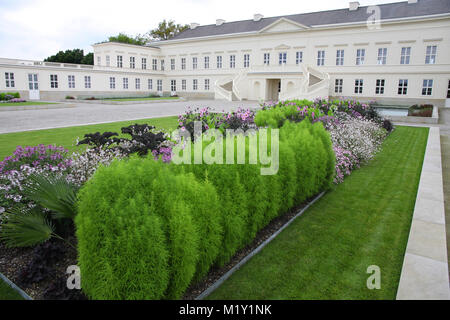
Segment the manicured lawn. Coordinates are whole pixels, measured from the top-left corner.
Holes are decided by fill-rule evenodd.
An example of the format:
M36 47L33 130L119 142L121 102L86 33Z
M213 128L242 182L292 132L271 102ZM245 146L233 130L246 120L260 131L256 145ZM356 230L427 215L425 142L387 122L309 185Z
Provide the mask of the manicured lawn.
M145 97L141 98L111 98L113 99L106 98L102 100L113 101L120 101L124 102L129 101L146 101L165 100L177 100L180 98L176 97Z
M40 102L29 101L25 102L9 103L0 103L0 107L4 107L19 106L39 105L44 105L57 104L59 103L44 102Z
M21 296L14 290L10 287L2 280L0 280L0 300L23 300L22 296Z
M82 126L63 128L13 133L0 134L0 160L9 155L15 150L17 145L26 146L33 146L41 144L55 144L59 146L63 146L72 151L79 150L85 146L76 147L75 144L78 136L81 140L86 133L104 132L108 131L120 133L122 127L128 126L137 123L141 124L146 123L154 126L159 129L173 130L176 129L178 124L177 117L167 117L163 118L157 118L118 122L103 124Z
M209 299L258 299L395 299L408 237L428 134L428 128L398 127L385 142L382 150L371 163L354 172L341 184L335 187L238 271L210 296ZM381 290L368 290L365 283L370 275L365 272L370 265L378 265L381 269Z

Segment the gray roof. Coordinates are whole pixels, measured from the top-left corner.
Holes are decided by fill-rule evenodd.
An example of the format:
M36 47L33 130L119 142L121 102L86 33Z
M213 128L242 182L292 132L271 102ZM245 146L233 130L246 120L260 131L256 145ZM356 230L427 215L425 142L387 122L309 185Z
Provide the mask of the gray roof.
M365 22L371 14L366 13L368 6L363 6L355 11L351 11L347 8L343 9L310 13L264 18L257 22L252 20L248 20L225 23L219 26L213 25L198 26L196 29L189 29L175 36L172 40L177 40L210 36L214 36L250 32L256 32L268 26L283 17L309 27L314 26L350 23ZM419 0L418 3L412 4L405 2L393 3L378 5L381 10L381 20L405 18L409 18L446 13L450 13L450 0Z

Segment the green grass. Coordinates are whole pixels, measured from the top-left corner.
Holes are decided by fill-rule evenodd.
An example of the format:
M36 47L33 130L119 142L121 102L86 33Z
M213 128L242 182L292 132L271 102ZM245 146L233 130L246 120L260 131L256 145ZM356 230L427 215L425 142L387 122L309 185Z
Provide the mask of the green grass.
M6 103L0 103L0 107L20 106L41 105L48 105L53 104L57 104L59 103L43 102L38 102L28 101L26 102Z
M211 295L208 299L253 299L257 300L298 299L395 299L408 237L428 134L428 128L399 127L386 139L382 150L371 163L356 171L341 184L335 187L285 230L273 241L239 270ZM368 290L365 283L370 275L365 272L370 265L378 265L381 269L381 290Z
M22 296L14 290L2 280L0 280L0 300L23 300Z
M122 102L122 101L126 102L127 101L145 101L150 100L148 101L159 100L177 100L180 98L178 97L145 97L141 98L106 98L102 100L113 101L118 101Z
M141 124L146 123L154 126L159 129L172 130L176 129L178 124L177 117L166 117L164 118L157 118L127 121L116 122L104 124L91 125L52 129L12 133L0 134L0 159L3 160L6 156L11 155L18 145L24 146L35 146L41 144L49 145L54 144L65 147L71 151L78 151L86 146L75 146L77 136L81 140L86 133L105 132L107 131L120 133L122 127L137 123Z

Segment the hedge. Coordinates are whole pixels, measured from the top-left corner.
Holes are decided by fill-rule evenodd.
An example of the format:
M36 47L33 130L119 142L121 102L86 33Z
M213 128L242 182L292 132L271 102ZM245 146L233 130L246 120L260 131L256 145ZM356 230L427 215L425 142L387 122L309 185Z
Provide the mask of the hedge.
M279 167L278 175L266 176L260 174L260 165L243 164L213 165L166 164L152 159L134 158L113 162L112 166L100 168L79 193L78 214L75 220L83 290L91 299L178 299L182 297L189 285L201 281L213 266L220 266L228 262L237 251L253 241L257 232L276 217L284 214L331 185L334 173L334 156L329 135L320 123L312 124L306 120L300 123L286 122L280 130Z

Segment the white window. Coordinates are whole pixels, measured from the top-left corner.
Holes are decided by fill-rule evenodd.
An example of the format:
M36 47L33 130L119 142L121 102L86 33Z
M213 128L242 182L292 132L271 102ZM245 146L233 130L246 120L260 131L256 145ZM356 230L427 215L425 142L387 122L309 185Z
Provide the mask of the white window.
M123 89L128 89L129 87L128 78L123 78Z
M422 95L424 95L431 96L432 94L433 80L429 79L424 79L423 82Z
M286 64L287 60L287 54L286 52L283 52L279 53L279 65L281 65Z
M160 79L158 79L157 82L157 90L158 92L162 92L163 90L163 81Z
M399 95L407 95L408 85L408 79L399 79L398 92Z
M401 59L400 64L404 65L405 64L410 64L411 47L403 47L401 50Z
M38 75L36 74L28 74L29 88L29 90L39 90L38 77Z
M51 88L58 88L58 76L56 75L50 75L50 80Z
M90 89L91 87L91 76L86 76L84 77L85 87L86 89Z
M184 78L182 81L182 90L185 91L186 91L187 87L187 82Z
M322 66L324 65L325 57L325 51L323 50L319 50L317 56L317 66Z
M244 68L248 68L250 65L250 55L248 54L244 54Z
M115 77L111 77L109 78L110 82L110 89L114 89L116 88L115 83Z
M209 91L210 89L210 79L205 79L204 81L204 85L205 91Z
M182 58L181 61L181 68L182 70L186 70L186 58Z
M141 88L140 82L140 78L136 78L135 81L135 86L136 90L140 90Z
M193 79L193 89L194 91L198 90L198 80L197 79Z
M193 57L192 60L192 67L194 70L197 69L198 65L198 59L197 57Z
M72 89L75 88L75 76L73 75L68 75L68 87Z
M108 66L109 68L110 64L110 56L108 55L106 55L106 66Z
M376 82L375 94L384 94L385 83L385 79L377 79Z
M118 68L122 68L123 66L123 57L119 55L117 57L117 66Z
M426 53L425 65L426 64L435 64L436 62L437 46L427 46Z
M377 64L380 65L385 65L387 61L387 48L380 48L378 49L378 53Z
M357 49L356 61L356 65L363 65L365 62L365 49Z
M130 67L131 69L135 69L135 57L130 57Z
M165 61L163 58L161 61L161 71L164 71L165 69Z
M171 80L171 92L173 92L173 93L177 91L176 84L176 80Z
M303 53L302 51L298 51L297 53L296 51L296 64L298 65L303 62Z
M175 59L171 59L171 70L175 70Z
M209 56L205 56L204 59L204 67L205 69L209 69L210 65L210 60Z
M99 65L100 67L101 63L101 58L99 55L97 58L97 65Z
M335 79L335 93L342 93L343 87L343 79Z
M14 88L15 86L15 84L14 73L10 73L6 72L5 75L6 87L9 88Z
M449 79L448 85L447 98L450 98L450 81Z
M344 65L344 50L342 49L338 49L336 52L336 64L337 66L341 66Z
M147 68L147 60L146 58L142 58L141 61L141 65L143 70L146 70Z
M270 65L270 53L264 53L263 60L264 65Z
M222 56L217 56L217 69L221 69L222 67L222 60L223 62Z
M363 90L363 79L356 79L355 82L355 91L354 89L355 94L362 94Z
M234 55L230 55L230 68L235 68L236 66L236 56Z
M153 90L153 83L152 79L148 79L148 90Z
M155 72L157 69L157 59L152 59L152 68Z

